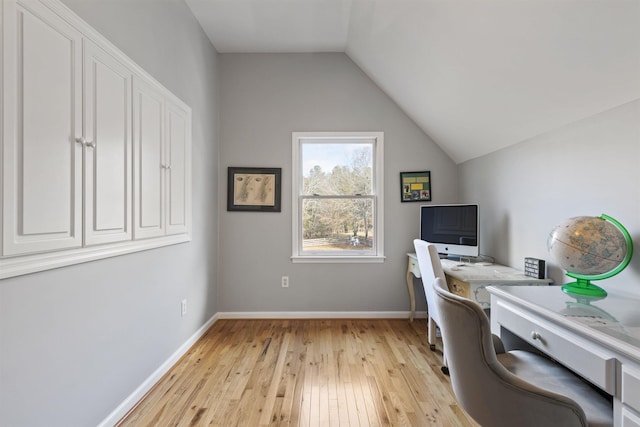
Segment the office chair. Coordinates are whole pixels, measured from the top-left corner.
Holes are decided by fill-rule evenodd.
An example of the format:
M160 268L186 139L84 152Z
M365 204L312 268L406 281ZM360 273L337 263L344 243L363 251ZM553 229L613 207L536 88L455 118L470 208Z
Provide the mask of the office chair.
M446 282L445 276L436 247L434 245L416 238L413 242L416 253L418 264L427 302L428 316L428 328L427 339L431 350L434 351L436 347L437 337L437 328L440 322L437 308L434 303L435 299L435 294L433 288L433 282L436 278L440 278ZM446 374L448 374L445 350L443 344L443 362L442 371Z
M450 293L445 282L440 278L436 278L433 285L437 310L440 320L439 324L446 349L451 382L456 398L469 415L484 427L599 426L613 426L612 402L579 377L561 365L537 354L519 350L496 353L494 339L500 340L491 334L488 318L482 308L474 302Z

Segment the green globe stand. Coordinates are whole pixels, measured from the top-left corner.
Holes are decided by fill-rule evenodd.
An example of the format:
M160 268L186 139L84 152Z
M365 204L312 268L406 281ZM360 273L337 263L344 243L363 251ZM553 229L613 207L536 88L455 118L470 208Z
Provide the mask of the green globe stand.
M568 294L582 295L598 297L604 297L608 294L604 289L591 283L591 280L600 280L609 278L615 276L627 267L633 255L633 243L630 235L624 226L619 222L608 215L602 214L599 218L610 222L618 228L624 236L627 247L627 251L623 260L614 270L597 275L583 275L567 272L566 275L575 279L576 282L568 283L562 286L562 291Z

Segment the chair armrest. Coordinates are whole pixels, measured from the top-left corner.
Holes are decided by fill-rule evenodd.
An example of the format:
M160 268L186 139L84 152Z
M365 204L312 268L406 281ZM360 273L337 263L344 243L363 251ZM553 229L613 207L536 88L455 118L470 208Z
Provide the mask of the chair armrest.
M500 354L505 353L505 348L503 343L501 339L497 335L493 334L492 335L493 344L495 351L496 354Z

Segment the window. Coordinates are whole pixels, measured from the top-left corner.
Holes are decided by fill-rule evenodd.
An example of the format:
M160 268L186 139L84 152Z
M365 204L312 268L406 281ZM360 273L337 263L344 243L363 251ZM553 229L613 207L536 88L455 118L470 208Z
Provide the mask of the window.
M317 132L294 132L292 136L293 149L292 204L293 221L292 258L294 262L380 262L384 259L383 242L383 132L349 132L339 133Z

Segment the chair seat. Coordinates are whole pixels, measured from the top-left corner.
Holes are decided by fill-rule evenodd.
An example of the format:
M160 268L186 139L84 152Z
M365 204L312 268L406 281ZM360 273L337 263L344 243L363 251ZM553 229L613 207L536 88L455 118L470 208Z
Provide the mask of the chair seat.
M497 354L498 361L509 371L524 380L534 385L552 392L564 395L574 400L581 406L585 413L590 426L596 427L613 426L613 418L612 403L610 399L599 392L591 385L561 365L539 355L524 351L516 350Z

